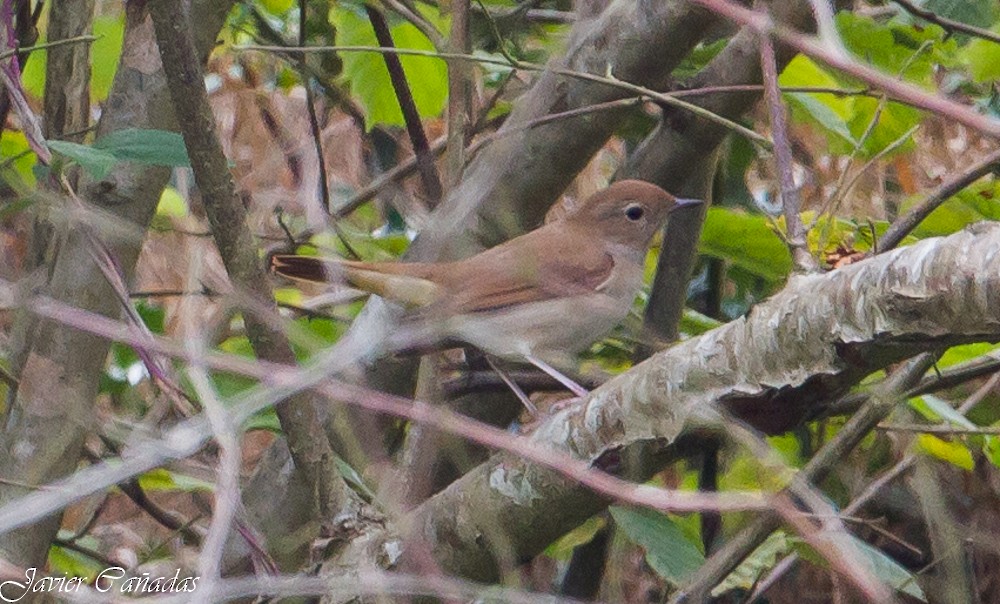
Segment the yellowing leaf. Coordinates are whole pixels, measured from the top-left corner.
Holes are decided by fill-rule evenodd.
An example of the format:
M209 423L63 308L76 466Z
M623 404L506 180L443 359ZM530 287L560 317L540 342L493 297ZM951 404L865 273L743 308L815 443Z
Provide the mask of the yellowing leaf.
M183 196L173 187L169 186L164 188L157 206L156 215L164 217L182 217L188 215L188 208L187 203Z
M934 457L952 464L960 468L967 470L973 469L974 465L974 461L971 453L965 445L959 442L947 441L930 434L922 434L917 437L917 445L920 450Z
M303 300L302 290L294 288L276 288L274 292L276 302L296 306L302 306Z
M293 4L293 0L262 0L261 3L266 11L274 15L281 15L288 11Z

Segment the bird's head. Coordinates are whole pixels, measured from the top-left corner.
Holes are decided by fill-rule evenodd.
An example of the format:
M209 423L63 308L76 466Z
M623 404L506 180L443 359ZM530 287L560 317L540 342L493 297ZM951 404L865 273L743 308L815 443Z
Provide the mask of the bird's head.
M656 232L663 226L669 213L678 208L700 204L700 200L676 198L659 187L647 182L635 180L625 180L617 182L586 199L567 219L586 227L607 241L644 248L649 245Z

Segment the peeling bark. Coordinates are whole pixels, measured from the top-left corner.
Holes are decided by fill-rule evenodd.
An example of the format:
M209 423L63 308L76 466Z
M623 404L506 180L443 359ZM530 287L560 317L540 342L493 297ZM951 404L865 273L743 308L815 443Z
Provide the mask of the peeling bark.
M608 454L620 455L650 442L665 447L711 420L708 411L719 401L738 418L771 432L788 429L823 410L830 403L867 374L917 353L970 342L1000 340L1000 225L982 223L950 237L933 239L821 275L794 277L783 291L756 307L747 316L657 354L593 392L588 400L550 417L531 437L582 459L606 463ZM497 579L501 561L516 562L531 557L606 504L601 499L555 472L500 453L421 505L402 522L421 551L428 549L445 572L485 581Z

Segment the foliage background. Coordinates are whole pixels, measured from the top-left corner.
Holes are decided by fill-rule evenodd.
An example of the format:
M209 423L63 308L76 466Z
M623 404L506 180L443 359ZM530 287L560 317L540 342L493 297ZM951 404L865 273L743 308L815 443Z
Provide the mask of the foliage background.
M435 231L435 193L413 168L414 143L381 54L354 49L303 54L254 49L254 45L378 47L366 5L352 0L248 0L233 5L207 61L205 81L221 141L260 256L281 249L383 260L400 258L417 232ZM240 294L226 274L180 134L149 128L95 132L92 126L118 108L108 101L125 46L126 11L142 8L99 1L93 9L87 128L83 133L47 132L53 162L46 166L32 150L23 115L10 114L0 139L4 280L26 282L50 261L37 247L46 223L58 234L71 226L62 175L71 187L108 178L124 163L171 168L128 286L132 306L150 333L252 358ZM972 380L910 398L818 485L838 511L900 462L917 467L845 523L868 556L859 563L904 598L935 601L966 592L986 602L995 600L998 448L995 424L1000 417L995 378L981 373ZM953 118L894 101L856 76L797 53L780 72L794 177L810 256L827 272L877 250L876 239L940 185L996 151L994 139ZM223 475L219 445L212 445L67 507L46 558L46 572L87 576L115 565L171 576L174 569L204 570L205 540ZM684 340L736 319L785 286L795 269L774 152L732 133L719 152L709 191L712 203L702 224L679 336ZM717 537L705 532L706 514L666 514L628 505L626 499L571 531L524 564L502 561L496 581L523 590L627 602L659 600L687 581L720 545L747 524L750 513L724 514ZM997 38L954 28L954 23L1000 32L1000 8L989 0L927 0L911 11L908 3L842 3L831 23L852 60L996 119L1000 50ZM465 160L505 135L497 130L540 76L510 61L539 64L567 53L573 21L606 8L600 3L478 1L469 7L471 52ZM79 468L117 457L140 434L170 426L210 405L182 362L158 376L141 349L115 342L104 365ZM414 426L353 418L354 447L341 436L340 472L382 512L415 505L390 488L394 465L408 469L426 497L483 459L481 450L445 441L424 444ZM785 526L712 592L727 601L741 601L784 556L798 555L804 562L769 588L768 601L799 601L805 593L821 601L855 597L851 580L805 536ZM657 126L681 110L645 99L616 116L615 134L582 164L564 195L580 200L627 170ZM298 361L308 362L341 338L364 303L273 284ZM998 179L990 174L950 196L908 233L903 245L958 232L975 222L1000 220ZM440 58L401 56L407 83L431 149L443 150L448 136L449 68ZM397 48L444 52L457 8L429 3L378 3ZM839 431L856 406L831 404L821 415L765 440L789 467L800 468ZM752 451L731 442L721 444L717 489L774 491L783 485ZM627 371L643 346L638 334L648 294L641 295L629 322L585 355L584 367L615 373ZM269 406L238 426L240 475L247 486L283 428L277 413ZM719 21L672 72L665 90L684 91L737 36L735 26ZM659 470L651 483L673 489L696 489L711 443ZM8 419L15 412L20 315L12 308L3 314ZM934 365L937 373L994 361L994 345L977 342L946 349ZM35 50L23 68L23 86L34 110L44 116L47 50ZM259 381L217 370L210 375L210 390L219 401L241 401ZM757 103L737 120L760 135L775 136L766 103ZM574 570L589 557L607 560L589 591L573 591ZM268 540L272 562L289 574L308 569L301 557ZM448 192L462 181L445 167L457 152L451 144L436 165ZM508 401L483 419L530 424ZM860 378L851 393L867 393L887 375L881 371ZM531 220L511 211L499 230L507 235ZM53 2L40 12L38 43L45 42ZM422 446L433 449L434 462L411 462ZM949 560L963 560L964 572L949 575ZM647 269L652 279L659 250L652 250ZM458 383L457 374L445 372L442 384ZM183 396L168 394L172 378ZM606 107L588 119L605 120ZM937 427L922 434L913 424Z

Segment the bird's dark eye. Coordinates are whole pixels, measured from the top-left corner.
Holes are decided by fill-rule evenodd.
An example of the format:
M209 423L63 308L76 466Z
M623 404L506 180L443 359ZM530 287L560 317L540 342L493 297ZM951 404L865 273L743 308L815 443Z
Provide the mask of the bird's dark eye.
M644 216L645 210L641 205L637 204L631 204L625 208L625 216L631 221L638 221Z

